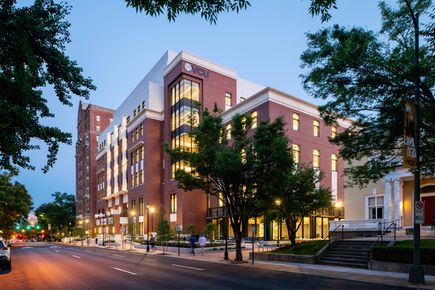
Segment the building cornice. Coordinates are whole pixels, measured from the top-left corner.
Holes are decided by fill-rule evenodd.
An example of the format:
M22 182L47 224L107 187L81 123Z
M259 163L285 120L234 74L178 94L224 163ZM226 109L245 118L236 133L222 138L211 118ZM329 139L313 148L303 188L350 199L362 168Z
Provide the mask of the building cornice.
M127 127L127 133L129 133L140 124L143 120L148 119L153 119L158 121L162 121L164 120L164 116L163 112L147 109L143 109L134 119L130 121L129 125Z

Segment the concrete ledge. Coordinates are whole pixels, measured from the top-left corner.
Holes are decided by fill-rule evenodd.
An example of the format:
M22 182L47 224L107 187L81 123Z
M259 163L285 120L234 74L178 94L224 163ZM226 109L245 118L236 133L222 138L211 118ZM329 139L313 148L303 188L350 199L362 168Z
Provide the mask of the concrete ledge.
M368 269L371 270L381 271L394 272L405 273L409 273L409 270L412 265L412 264L399 263L382 261L370 260L368 264ZM435 265L422 265L424 270L425 275L435 275Z
M302 263L311 264L315 264L315 256L313 255L293 255L289 254L271 253L254 253L254 259L258 260L269 261L290 262ZM253 258L252 257L252 253L249 253L249 259Z

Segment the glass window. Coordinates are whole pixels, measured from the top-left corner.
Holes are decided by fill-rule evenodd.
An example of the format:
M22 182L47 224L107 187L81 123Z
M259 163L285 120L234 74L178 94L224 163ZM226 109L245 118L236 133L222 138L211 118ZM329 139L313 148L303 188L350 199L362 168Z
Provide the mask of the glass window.
M293 130L298 131L299 131L300 127L300 118L299 114L295 113L293 113L292 116L293 126Z
M320 125L319 121L315 120L313 122L313 135L317 137L321 136L320 135Z
M100 132L100 126L96 126L96 131L99 132Z
M255 111L251 113L252 123L251 127L252 129L257 128L258 119L257 116L258 116L257 111Z
M293 144L292 147L293 161L297 164L299 164L300 160L300 146L296 144Z
M230 140L231 138L231 124L227 124L225 130L225 135L227 140Z
M368 207L369 219L380 219L384 218L384 197L382 196L378 197L368 197Z
M333 171L337 171L337 155L333 154L331 156L331 170Z
M232 104L232 95L229 93L225 93L225 109L231 108Z
M139 216L143 216L144 214L144 203L143 198L139 198Z
M99 122L100 122L100 116L98 115L96 115L96 121Z
M171 213L176 213L177 211L177 196L176 194L172 194L170 195L171 207Z
M142 138L143 134L143 124L140 124L140 135Z
M334 125L332 128L331 126L331 138L335 138L337 135L337 129Z
M223 195L220 191L218 199L218 206L220 207L224 206L223 197Z
M320 154L319 150L315 149L313 151L313 167L318 168L320 167Z

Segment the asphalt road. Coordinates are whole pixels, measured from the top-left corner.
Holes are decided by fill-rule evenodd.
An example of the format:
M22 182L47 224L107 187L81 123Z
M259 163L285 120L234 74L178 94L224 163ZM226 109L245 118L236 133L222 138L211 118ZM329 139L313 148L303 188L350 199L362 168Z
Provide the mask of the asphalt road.
M17 247L12 250L12 271L0 271L0 289L119 289L198 289L202 290L223 289L253 290L258 289L330 289L334 290L343 289L398 289L400 288L376 284L277 271L258 269L252 267L247 264L241 266L184 259L169 256L153 255L115 251L106 249L84 248L48 245L44 246Z

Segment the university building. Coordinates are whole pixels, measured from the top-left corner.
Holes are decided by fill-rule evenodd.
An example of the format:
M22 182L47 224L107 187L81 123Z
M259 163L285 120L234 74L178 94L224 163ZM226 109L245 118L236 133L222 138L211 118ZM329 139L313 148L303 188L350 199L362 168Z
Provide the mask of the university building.
M340 124L336 127L328 127L322 121L315 105L281 91L260 85L242 78L235 71L184 51L177 53L168 51L159 60L113 114L111 122L100 132L94 158L96 165L86 176L78 175L78 183L89 176L95 179L96 199L91 231L99 236L108 235L117 240L130 233L138 237L146 238L147 233L156 231L159 218L163 213L173 226L180 225L184 231L193 226L196 232L200 233L209 222L217 224L216 238L222 237L222 228L225 220L223 206L215 197L211 197L198 190L188 192L178 189L173 177L175 170L187 167L183 162L172 162L162 148L165 143L174 148L192 148L194 144L189 136L190 128L190 116L198 116L198 110L213 109L216 103L221 110L224 122L228 122L236 114L249 114L253 120L253 131L258 123L284 116L296 163L310 163L326 174L321 184L331 189L333 199L338 208L325 210L317 215L305 218L298 234L299 238L318 238L327 236L329 220L343 218L343 199L344 195L343 162L338 157L338 148L328 142L328 138L341 131L346 124ZM287 238L285 226L280 225L275 221L261 221L256 235L265 239L278 239L278 232L281 227L281 238Z

